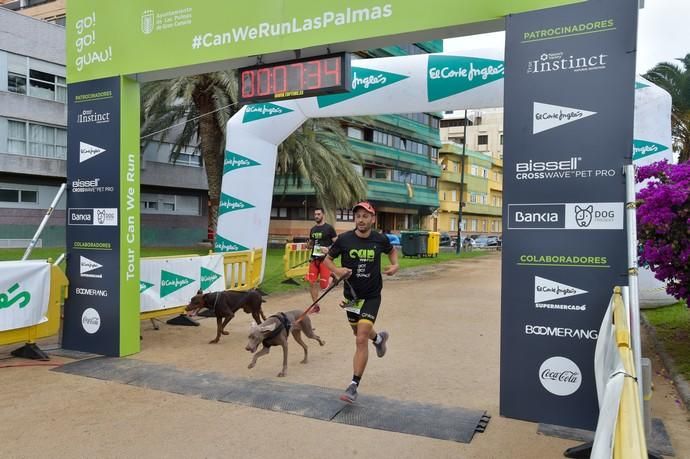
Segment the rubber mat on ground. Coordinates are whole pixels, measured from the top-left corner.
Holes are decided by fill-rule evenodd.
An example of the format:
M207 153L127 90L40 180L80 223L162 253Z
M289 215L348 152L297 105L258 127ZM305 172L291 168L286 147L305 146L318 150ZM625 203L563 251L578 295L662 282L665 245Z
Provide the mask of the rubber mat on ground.
M288 413L321 420L466 443L471 441L475 433L484 429L489 418L482 411L405 401L400 401L374 396L361 396L355 405L347 405L339 400L340 390L278 381L230 377L222 374L178 369L172 366L125 358L98 357L66 364L53 370L58 372L120 382L134 386L232 403L263 409Z

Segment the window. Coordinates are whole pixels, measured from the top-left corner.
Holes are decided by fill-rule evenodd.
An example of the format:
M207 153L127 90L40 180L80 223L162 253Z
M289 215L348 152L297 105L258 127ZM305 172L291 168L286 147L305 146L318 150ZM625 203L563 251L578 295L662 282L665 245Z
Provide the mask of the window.
M201 155L196 155L189 153L180 153L175 160L173 164L180 165L184 165L188 166L201 167ZM193 150L191 147L189 150Z
M28 65L27 58L25 57L10 53L7 53L8 84L8 91L23 94L27 94L27 77L26 77Z
M471 231L477 231L477 220L475 219L471 219L470 221Z
M435 177L429 177L428 184L428 186L432 188L436 188L437 186L437 180L439 180Z
M271 212L271 218L283 218L283 219L287 218L288 212L287 208L283 207L272 207Z
M354 215L351 209L338 209L336 213L336 219L339 221L354 221Z
M8 91L65 103L67 100L67 88L65 76L65 67L52 63L10 53L7 53Z
M38 192L34 190L10 189L0 189L0 202L21 203L38 203Z
M451 193L451 201L456 202L458 200L457 197L457 192L456 190L452 190Z
M439 149L436 147L430 147L431 159L435 161L436 160L438 159Z
M17 154L26 154L26 123L12 120L8 120L8 153Z
M347 136L354 139L363 140L364 138L364 134L363 130L355 127L348 126L347 129Z
M442 193L441 191L441 196L442 196L441 200L445 201L447 199L446 197L446 193L444 190Z
M180 195L144 193L140 194L141 213L148 213L186 215L192 215L196 216L201 215L200 208L200 197L191 195Z
M456 229L456 219L453 217L451 217L450 220L450 231L455 231Z
M453 142L462 145L464 142L464 137L450 137L447 139L451 142Z
M488 135L478 135L477 140L477 144L480 145L488 145Z
M441 128L450 127L463 127L465 122L465 121L464 117L460 119L446 119L440 120L440 126ZM472 123L468 123L468 126L472 125Z
M387 171L386 169L382 169L380 168L375 170L375 178L380 179L386 179L388 178Z
M64 129L21 121L12 120L8 120L7 147L7 153L14 154L45 157L49 158L66 159L67 141L67 131Z
M479 174L479 170L477 166L473 165L471 167L471 175L476 176L480 175Z
M500 134L499 139L500 146L501 145L503 145L504 139L504 138L503 134Z

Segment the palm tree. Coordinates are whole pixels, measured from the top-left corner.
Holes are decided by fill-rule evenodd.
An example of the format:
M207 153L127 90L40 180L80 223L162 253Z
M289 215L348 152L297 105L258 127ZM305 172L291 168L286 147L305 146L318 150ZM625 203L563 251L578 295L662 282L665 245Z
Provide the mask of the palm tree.
M185 147L197 145L207 172L210 205L209 226L215 234L222 178L226 123L240 108L237 104L237 79L234 71L222 71L212 73L145 84L142 88L141 132L144 145L153 140L165 141L170 132L169 128L176 124L183 124L179 132L172 141L174 145L171 155L173 163ZM310 119L280 145L278 151L277 174L292 177L300 187L305 179L315 188L316 198L327 211L332 222L335 209L348 206L366 195L366 186L348 158L357 162L360 156L352 150L340 124L335 119Z
M682 63L684 68L674 64L666 62L660 63L643 75L645 78L669 92L672 98L672 134L674 138L674 150L680 153L679 162L689 161L690 157L690 52L683 58L676 59Z
M155 134L160 133L160 140L165 141L169 133L169 128L177 123L184 123L173 143L171 158L174 162L185 147L192 145L197 145L206 168L210 206L209 213L209 228L215 232L217 222L219 199L221 191L224 151L225 128L227 122L238 109L237 101L237 84L235 73L231 71L220 71L201 75L180 77L170 80L145 84L142 88L142 117L141 130L144 142L151 141Z
M317 200L326 211L328 221L335 221L335 209L351 206L355 202L365 198L367 193L366 185L361 175L354 169L353 162L361 163L361 156L353 150L338 119L334 118L319 118L308 120L279 146L276 173L283 178L283 183L286 188L290 177L298 187L302 187L305 179L309 181L315 192Z

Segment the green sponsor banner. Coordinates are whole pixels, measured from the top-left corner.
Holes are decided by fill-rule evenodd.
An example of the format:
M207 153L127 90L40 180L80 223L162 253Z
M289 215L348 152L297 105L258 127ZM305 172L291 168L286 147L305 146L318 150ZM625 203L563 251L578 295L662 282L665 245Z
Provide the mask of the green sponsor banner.
M245 251L250 249L242 245L232 241L224 238L216 234L215 241L215 252L230 252Z
M428 102L432 102L447 97L502 79L504 75L504 61L479 58L450 56L432 56L428 58L427 79Z
M246 202L226 194L222 192L219 207L219 215L240 210L247 209L255 207L255 206Z
M140 294L154 286L156 284L146 282L140 280L140 288L139 292Z
M221 277L221 275L215 272L204 267L201 267L200 272L200 286L201 290L205 290L209 288L213 283Z
M294 111L294 110L271 103L263 103L259 104L247 105L243 118L243 123L245 123L281 115Z
M223 175L237 169L259 165L259 163L251 159L233 152L225 150Z
M195 280L184 276L163 270L161 272L160 297L162 298L196 281Z
M120 108L121 113L119 162L120 166L119 176L120 184L120 349L120 356L130 355L140 351L140 291L140 162L139 119L135 116L127 116L127 114L138 114L140 109L139 82L126 77L120 77L120 89L121 93Z
M405 0L337 0L326 2L316 2L309 0L256 0L250 3L229 2L225 0L124 0L114 1L70 0L67 4L67 45L68 79L70 83L123 74L132 74L277 52L436 29L499 19L509 14L579 2L580 0L494 0L490 1L466 0L459 8L457 0L435 0L430 3Z
M407 78L408 76L372 69L354 67L351 69L352 77L351 88L349 92L345 93L322 96L317 98L319 108L327 107L382 88Z
M657 154L663 152L669 148L665 146L657 143L637 139L633 139L633 160L636 160Z

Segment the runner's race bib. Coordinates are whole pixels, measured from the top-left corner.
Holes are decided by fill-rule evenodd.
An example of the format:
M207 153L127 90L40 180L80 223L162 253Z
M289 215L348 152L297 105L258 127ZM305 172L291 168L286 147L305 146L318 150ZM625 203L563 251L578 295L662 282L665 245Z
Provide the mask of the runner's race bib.
M359 315L361 314L361 310L364 304L365 300L363 299L359 299L357 300L353 300L345 302L342 305L343 309L349 312Z
M321 246L317 243L315 243L313 248L311 256L314 258L321 258L325 257L325 255L321 250Z

